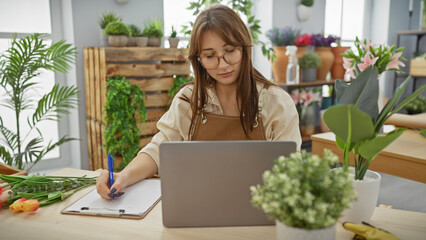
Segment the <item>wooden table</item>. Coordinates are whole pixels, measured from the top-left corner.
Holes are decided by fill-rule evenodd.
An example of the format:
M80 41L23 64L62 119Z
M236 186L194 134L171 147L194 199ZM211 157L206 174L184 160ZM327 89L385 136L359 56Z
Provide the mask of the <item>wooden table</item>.
M408 129L398 138L381 152L372 162L369 169L421 182L426 183L426 138L422 137L418 132ZM339 149L335 143L335 135L330 132L326 133L316 134L311 136L312 142L312 153L320 155L322 154L324 148L328 148L343 159L343 152ZM352 165L353 164L352 157L352 153L350 159Z
M152 240L161 239L195 239L199 240L220 239L275 239L275 226L229 227L185 228L165 228L162 223L161 201L143 220L122 219L103 217L68 215L64 215L59 212L93 189L94 185L76 193L61 203L42 208L34 213L20 213L14 214L12 210L4 209L0 210L0 238L9 240L18 239L52 239L56 240L65 239L148 239ZM389 230L402 239L424 239L426 235L426 213L414 212L382 208L376 208L370 223L378 227ZM97 172L72 169L64 169L52 174L66 176L96 176ZM352 233L343 229L339 223L336 232L336 239L351 239Z

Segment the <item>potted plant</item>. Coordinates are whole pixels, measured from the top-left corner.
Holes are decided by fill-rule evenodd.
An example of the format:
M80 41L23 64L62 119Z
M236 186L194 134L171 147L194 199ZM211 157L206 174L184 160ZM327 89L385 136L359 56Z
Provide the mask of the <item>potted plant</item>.
M312 88L308 90L304 88L299 88L291 91L291 96L296 106L299 115L300 131L303 136L309 136L315 133L316 127L316 123L318 118L316 113L319 112L319 105L322 99L321 92L321 88Z
M141 33L142 33L140 28L134 24L133 24L128 25L128 26L131 32L131 35L128 40L127 45L128 46L137 46L136 39L136 37L141 35Z
M174 26L172 26L172 31L170 36L169 41L170 48L177 48L179 42L179 38L177 38L177 33L175 29L174 30Z
M314 3L314 0L301 0L300 4L298 6L298 10L297 8L298 14L298 16L301 21L306 21L310 16L312 12L312 7Z
M269 39L273 46L274 53L276 57L272 63L272 68L274 76L275 81L280 82L286 82L286 72L288 61L288 57L286 54L286 46L290 45L294 45L296 40L297 35L299 35L302 30L290 27L280 28L275 27L267 31L266 34L267 38Z
M60 137L57 141L52 139L47 145L42 143L46 140L39 128L40 124L48 120L58 121L61 115L67 113L69 108L77 105L77 99L78 91L76 86L62 86L59 84L55 84L50 91L39 98L34 94L42 83L36 78L46 70L56 73L66 73L74 62L76 51L73 46L62 41L54 43L48 45L44 39L45 35L36 33L21 39L16 39L16 35L12 40L11 47L0 56L0 85L4 90L2 105L12 109L16 118L14 123L14 127L6 125L3 121L2 117L3 113L0 113L0 140L2 143L0 146L0 159L8 165L13 166L19 169L28 171L44 157L48 153L56 147L66 142L77 139L66 136ZM26 121L22 120L24 111L33 111ZM27 123L26 129L21 125Z
M339 38L331 35L327 36L327 37L322 34L313 34L311 37L311 42L314 47L315 45L315 52L318 53L321 59L322 65L318 70L317 74L317 78L322 80L326 80L326 77L328 73L333 65L334 60L334 56L331 50L331 44L336 42L337 41L341 39Z
M321 158L317 156L302 150L303 152L293 153L287 158L280 156L275 162L271 170L265 171L263 175L263 185L252 186L250 189L252 196L251 203L255 206L260 208L271 218L276 219L276 239L335 239L335 226L337 221L341 215L342 211L349 207L355 195L352 186L352 182L346 170L339 168L331 170L339 160L330 150L325 150Z
M301 68L301 78L302 82L313 82L317 80L317 68L321 66L321 60L318 54L314 52L306 52L298 59L300 68Z
M161 40L163 36L163 32L162 28L163 28L161 21L160 21L157 19L154 20L156 21L149 21L145 26L145 30L144 28L143 34L147 36L148 38L148 46L159 47L161 46Z
M406 105L404 108L407 112L409 114L417 114L422 113L426 111L426 98L420 95L419 95Z
M398 67L404 64L400 61L403 48L389 47L385 45L376 46L365 40L361 42L356 38L355 44L358 56L351 49L344 54L345 68L355 77L350 84L340 80L336 80L335 86L338 105L330 107L325 111L323 119L330 131L335 134L337 146L343 151L343 168L349 168L349 153L352 152L354 168L352 168L355 182L355 188L358 193L357 201L342 219L357 223L370 220L377 202L380 180L379 174L368 169L374 158L386 147L404 132L406 128L400 128L386 134L380 134L382 127L387 119L400 110L426 89L426 84L402 100L401 98L411 78L409 77L397 88L393 96L380 112L378 106L379 85L378 76L386 70L402 71ZM365 176L369 178L368 181L363 181Z
M108 46L108 39L107 35L104 34L104 31L107 25L112 22L118 21L122 21L122 18L117 16L114 12L104 12L100 18L99 16L98 22L101 29L100 28L100 32L101 46Z
M140 47L146 47L148 44L148 38L146 34L145 35L144 31L142 31L138 33L135 36L135 41L137 46Z
M129 27L129 26L122 22L116 21L117 22L112 22L107 25L105 29L105 35L108 35L108 41L111 46L116 47L122 47L127 45L128 39L131 35L131 31Z

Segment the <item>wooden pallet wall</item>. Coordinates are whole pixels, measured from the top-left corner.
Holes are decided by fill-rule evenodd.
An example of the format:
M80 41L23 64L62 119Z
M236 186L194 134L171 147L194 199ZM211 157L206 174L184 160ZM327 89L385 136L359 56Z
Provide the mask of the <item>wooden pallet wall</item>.
M166 112L168 104L170 100L167 91L172 87L174 79L173 75L189 75L190 71L189 63L187 61L188 49L178 49L147 47L142 48L136 47L124 47L120 48L108 47L84 47L84 56L85 86L86 110L86 124L90 166L91 170L95 170L101 168L106 169L108 165L106 149L102 147L104 143L104 131L105 127L104 123L103 111L106 99L106 83L107 77L120 76L124 76L132 84L136 84L146 93L147 121L139 125L141 137L139 144L141 148L151 141L153 134L158 132L156 125L157 120Z

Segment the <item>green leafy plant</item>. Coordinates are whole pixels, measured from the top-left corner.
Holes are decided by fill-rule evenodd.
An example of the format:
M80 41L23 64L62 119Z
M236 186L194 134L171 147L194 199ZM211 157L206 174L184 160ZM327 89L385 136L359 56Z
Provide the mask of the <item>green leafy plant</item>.
M47 146L43 146L44 137L39 127L40 123L49 120L58 121L61 114L68 114L68 109L76 105L78 92L77 87L73 86L62 86L55 84L50 92L37 99L34 94L37 88L44 83L36 81L35 77L39 76L45 70L64 73L68 71L75 58L76 52L74 47L70 44L66 44L65 41L60 41L48 46L43 38L45 35L35 33L27 37L20 39L13 38L11 47L0 56L0 86L6 91L4 101L0 104L14 111L15 123L16 131L11 129L9 126L5 126L0 112L0 141L2 142L0 146L0 157L6 164L15 166L19 169L24 169L29 170L45 156L45 155L56 147L64 143L76 139L63 136L57 141L50 140ZM23 112L34 109L32 116L26 120L29 129L26 133L22 132L21 120ZM36 133L36 137L29 139L30 134ZM25 163L29 164L27 167Z
M107 25L104 32L105 35L120 35L131 36L131 30L129 27L129 26L122 22L116 21L117 22L112 22Z
M135 157L139 150L140 132L137 123L146 120L145 93L136 85L132 85L127 81L125 77L117 77L107 78L107 92L105 108L104 107L106 125L105 134L105 147L108 152L114 155L121 155L124 161L120 162L119 168L122 169Z
M172 31L170 37L172 38L176 38L177 37L177 33L175 29L174 30L174 26L172 26Z
M297 36L300 34L301 30L296 28L291 27L287 27L283 28L274 27L266 32L266 36L270 41L273 46L282 46L295 45Z
M144 35L148 37L155 38L162 38L164 35L163 30L163 26L161 21L159 21L156 17L155 21L147 21L149 22L145 24L145 28L143 32Z
M347 83L340 80L336 80L335 86L338 105L330 107L325 111L323 119L327 126L336 136L336 145L343 150L343 164L346 169L349 164L349 152L354 151L355 175L355 179L362 180L369 166L374 158L386 147L402 134L406 129L404 128L398 129L384 135L380 134L380 130L388 118L400 110L426 89L426 85L421 87L404 99L401 99L404 92L412 77L409 77L396 89L394 95L379 114L378 109L378 104L379 84L377 79L379 72L378 68L374 66L370 66L360 73L351 83Z
M133 24L132 24L128 25L128 26L131 32L131 36L140 36L142 32L140 28L137 26Z
M314 3L314 0L301 0L301 5L307 6L308 7L312 7Z
M41 207L47 206L62 201L77 191L81 189L96 183L96 177L88 178L84 176L80 177L49 176L42 176L38 175L28 176L22 176L4 175L0 174L0 180L1 180L7 183L3 188L10 187L9 198L6 202L1 203L1 207L8 207L18 199L22 198L29 199L35 199L39 201Z
M293 153L287 158L282 156L275 160L272 170L265 171L263 175L263 185L251 186L250 189L252 196L251 203L255 206L261 208L269 217L277 220L289 226L307 229L317 229L329 227L336 223L343 211L351 205L351 201L355 198L352 186L353 182L349 176L348 171L338 168L331 170L338 162L338 158L330 150L324 150L322 158L302 150L300 153Z
M299 64L301 68L317 68L321 66L321 60L318 54L314 52L306 52L297 60L299 60Z
M414 114L421 113L426 111L426 98L420 95L419 95L410 102L406 104L407 105L403 108L406 109L409 114Z
M122 21L122 18L117 16L114 12L104 12L101 17L100 16L98 22L101 28L101 29L105 29L108 24L112 22L121 21Z
M189 82L194 80L194 78L193 77L189 77L184 75L176 75L174 78L174 82L172 88L168 90L168 96L169 94L171 101L173 98L179 90L182 85Z

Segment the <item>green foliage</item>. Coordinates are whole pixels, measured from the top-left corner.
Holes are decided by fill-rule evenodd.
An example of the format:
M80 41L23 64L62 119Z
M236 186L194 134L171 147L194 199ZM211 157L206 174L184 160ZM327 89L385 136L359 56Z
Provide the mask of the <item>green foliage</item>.
M142 31L141 30L139 27L133 24L132 24L128 25L128 26L131 32L131 36L140 36Z
M308 7L312 7L314 3L314 0L301 0L301 5L307 6Z
M421 113L426 111L426 98L420 95L419 95L410 102L403 108L406 109L409 114L414 114Z
M153 38L162 38L164 35L163 30L163 26L161 21L159 21L156 17L155 21L149 21L146 25L145 23L145 28L143 32L144 36L150 37Z
M61 114L68 114L68 109L76 105L78 92L77 87L73 86L62 86L55 84L50 92L44 95L39 99L34 98L34 92L43 83L35 81L35 78L41 74L43 69L51 71L64 73L68 71L75 58L76 52L74 47L70 44L66 44L63 40L48 46L43 39L44 35L35 33L33 35L20 39L13 38L11 47L0 56L0 86L6 91L2 105L14 111L15 115L16 132L11 130L9 126L5 126L0 115L0 157L6 164L15 166L20 169L24 169L29 170L49 152L57 146L74 139L66 136L62 137L56 142L50 141L46 147L41 144L44 140L43 135L39 127L40 123L46 120L51 120L58 121ZM24 134L21 130L21 115L23 111L27 111L35 108L32 116L27 119L29 131ZM27 138L32 133L36 133L36 137L32 139ZM32 166L25 166L24 163L32 163Z
M136 85L132 85L127 81L125 77L114 77L107 79L107 86L108 90L106 98L106 102L104 110L105 114L106 129L105 130L105 146L107 151L113 155L122 155L123 160L120 164L120 169L122 169L135 157L139 150L139 143L140 137L139 132L138 123L146 120L145 93Z
M177 37L177 33L175 29L174 30L174 26L172 26L172 31L170 37L172 38L176 38Z
M47 206L62 201L77 191L81 189L96 183L96 177L92 178L88 178L84 176L80 177L45 176L36 175L30 176L22 176L4 175L0 174L0 180L6 182L8 186L11 186L12 193L8 201L1 204L1 207L7 207L14 203L18 199L22 198L31 199L35 199L39 201L41 207Z
M112 22L107 25L104 32L105 35L120 35L131 36L131 30L129 27L129 26L122 22L116 21L117 22Z
M378 81L377 79L379 70L374 66L370 66L356 77L350 84L339 80L336 81L335 86L337 98L339 105L328 108L324 114L324 122L328 127L336 136L336 143L343 151L343 157L344 167L347 168L349 163L349 153L354 150L355 174L356 179L362 180L372 160L387 146L403 133L406 129L404 128L393 131L385 135L379 135L381 128L389 117L404 107L410 102L426 90L426 85L421 87L413 93L404 99L401 99L404 92L412 77L409 77L396 89L394 95L379 114L378 109Z
M168 96L169 94L171 101L173 98L179 90L182 85L189 82L194 80L194 78L193 77L189 77L182 75L176 75L174 78L174 82L172 88L168 90Z
M318 54L314 52L305 52L298 60L301 68L317 68L321 66L321 60Z
M252 196L251 204L260 208L270 217L279 221L288 226L306 229L319 229L329 227L336 223L343 211L350 206L355 196L352 188L353 182L350 178L348 171L341 168L331 170L338 162L338 157L325 148L322 158L302 150L302 152L297 153L293 153L287 158L282 156L275 160L272 170L265 171L263 175L263 185L251 186L250 188Z
M122 18L117 16L114 12L104 12L101 17L100 16L98 22L101 28L101 29L105 29L108 24L112 22L121 21L122 21Z

